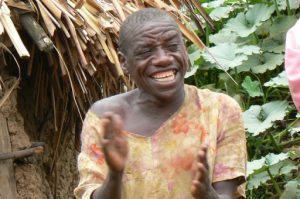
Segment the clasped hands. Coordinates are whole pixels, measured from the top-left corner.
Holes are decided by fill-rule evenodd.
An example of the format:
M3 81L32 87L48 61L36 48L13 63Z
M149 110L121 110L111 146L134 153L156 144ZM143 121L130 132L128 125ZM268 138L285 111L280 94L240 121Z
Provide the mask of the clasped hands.
M119 115L110 112L104 114L103 118L104 134L103 139L101 143L106 162L110 170L109 172L122 174L124 170L129 149L126 137L122 132L123 126L122 120ZM209 178L209 168L207 160L207 144L204 144L199 150L197 156L196 170L196 174L191 186L191 194L197 199L211 199L214 191Z

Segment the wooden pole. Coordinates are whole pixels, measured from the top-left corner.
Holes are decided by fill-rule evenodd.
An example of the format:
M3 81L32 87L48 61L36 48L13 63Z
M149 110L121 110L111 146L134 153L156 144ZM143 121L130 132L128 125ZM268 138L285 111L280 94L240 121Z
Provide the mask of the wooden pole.
M17 194L15 177L13 167L13 162L11 159L7 159L9 160L0 161L0 169L1 173L0 178L0 199L4 198L11 199L17 198ZM1 112L0 114L0 152L11 152L11 144L9 135L7 127L7 122Z
M0 161L10 159L15 159L22 158L30 156L37 154L39 154L43 153L43 147L41 146L37 146L39 147L35 147L31 148L18 151L2 153L0 153Z
M48 37L44 30L36 21L31 14L25 13L27 14L20 14L20 21L22 26L26 31L38 47L40 51L47 52L51 51L53 48L53 44L52 40Z

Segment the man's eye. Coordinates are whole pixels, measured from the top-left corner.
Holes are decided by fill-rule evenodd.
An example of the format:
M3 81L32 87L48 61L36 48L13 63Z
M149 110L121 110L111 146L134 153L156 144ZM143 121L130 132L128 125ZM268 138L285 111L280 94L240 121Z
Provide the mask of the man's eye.
M137 52L137 55L140 56L145 57L151 54L152 52L152 50L150 49L145 49L143 50L139 50L141 51Z
M151 50L149 49L145 50L142 50L138 53L141 54L146 54L151 53Z
M178 44L170 44L172 45L169 45L168 44L167 49L173 52L178 51Z

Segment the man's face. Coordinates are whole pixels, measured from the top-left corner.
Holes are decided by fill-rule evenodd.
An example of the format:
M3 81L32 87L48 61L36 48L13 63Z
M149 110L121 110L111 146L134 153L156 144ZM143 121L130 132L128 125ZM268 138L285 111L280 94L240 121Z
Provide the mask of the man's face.
M182 38L181 34L175 26L167 22L149 22L132 33L127 40L127 49L121 62L135 82L139 89L158 98L164 98L173 97L183 88L184 80L184 76L188 66L187 53Z

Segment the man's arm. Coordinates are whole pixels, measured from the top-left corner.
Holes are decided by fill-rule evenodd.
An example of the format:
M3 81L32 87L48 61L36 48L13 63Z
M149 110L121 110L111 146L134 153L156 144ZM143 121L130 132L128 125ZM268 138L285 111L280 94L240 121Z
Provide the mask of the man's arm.
M233 199L238 186L239 186L239 181L236 177L236 179L229 180L213 183L213 187L218 196L219 199Z
M197 156L198 160L197 165L197 171L196 176L192 184L191 191L194 198L199 199L233 199L238 186L239 186L239 182L238 178L230 180L222 181L211 184L210 180L209 179L209 168L207 160L207 145L203 145L200 149Z
M101 187L100 187L94 191L91 197L91 199L120 199L121 197L121 193L122 175L123 175L122 173L118 173L112 172L110 171L107 177L107 178Z
M121 199L121 192L122 178L127 156L128 152L128 149L126 137L122 133L122 122L121 118L117 115L112 113L105 113L103 118L104 120L104 136L101 145L105 156L105 160L108 166L109 170L108 175L102 186L95 190L92 195L92 199Z

